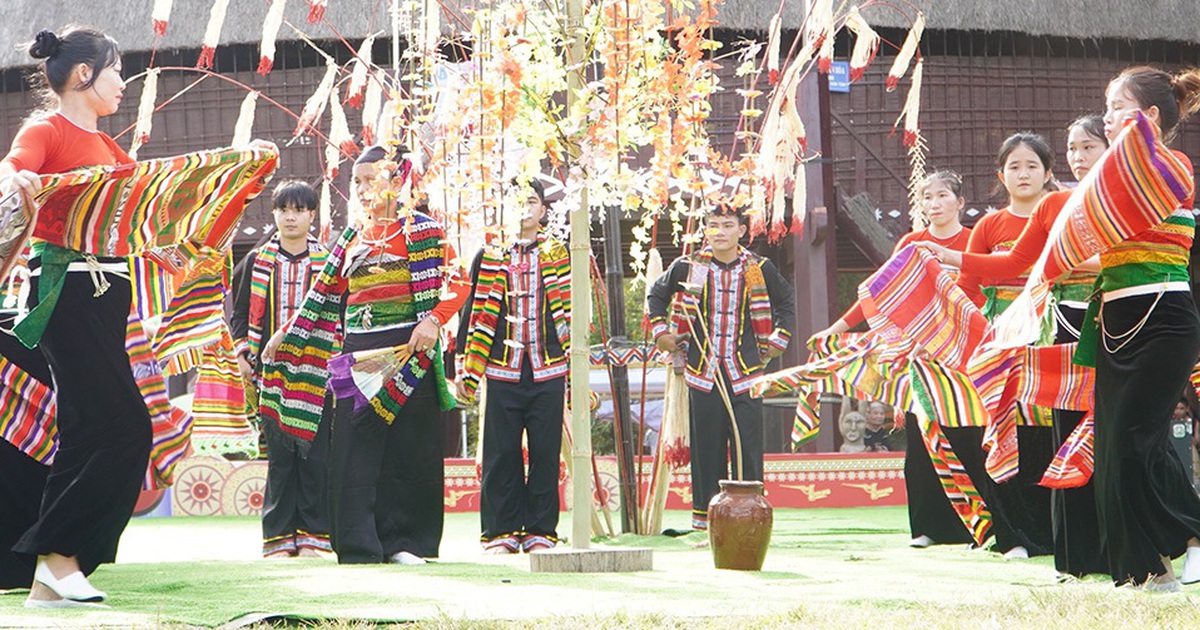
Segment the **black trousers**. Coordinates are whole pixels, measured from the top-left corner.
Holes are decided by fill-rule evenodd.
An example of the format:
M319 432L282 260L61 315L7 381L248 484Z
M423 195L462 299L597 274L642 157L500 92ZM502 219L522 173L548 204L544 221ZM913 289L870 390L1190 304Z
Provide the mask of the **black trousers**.
M1097 350L1095 430L1095 488L1102 545L1107 549L1110 573L1116 583L1142 582L1165 571L1159 556L1177 557L1185 551L1188 538L1200 536L1200 500L1169 440L1171 415L1200 353L1200 320L1189 292L1167 292L1154 305L1155 295L1129 297L1104 304L1101 318L1107 331L1119 335L1134 329L1146 316L1144 326L1118 348L1125 339L1106 338ZM1110 354L1103 345L1117 350Z
M1084 486L1066 489L1055 489L1051 490L1055 567L1058 572L1077 576L1108 572L1107 556L1101 546L1093 479L1089 480ZM1053 414L1056 445L1061 446L1083 419L1085 412L1054 409ZM1059 315L1075 330L1080 330L1086 311L1061 305L1057 306ZM1056 336L1055 343L1070 343L1078 340L1077 336L1060 322Z
M281 550L295 551L299 547L328 549L329 525L328 477L331 419L333 408L333 402L332 395L327 397L321 423L306 455L300 453L293 440L287 438L275 423L264 422L263 432L268 451L268 469L262 516L262 527L265 553Z
M110 275L111 286L101 297L93 297L95 289L88 273L68 272L63 290L39 346L52 372L56 393L59 448L47 479L37 522L27 530L13 549L26 555L55 553L77 557L85 574L92 572L101 563L114 561L119 539L132 514L146 470L152 436L151 419L133 375L125 348L125 335L131 297L131 283ZM33 277L31 289L36 296L39 277Z
M694 514L706 516L709 502L719 491L719 480L731 478L731 460L736 458L729 414L719 390L715 386L711 392L705 392L689 387L690 415L690 459ZM725 386L728 393L740 436L742 451L742 478L748 481L762 481L764 441L762 401L751 397L748 392L734 396L727 382Z
M433 373L422 380L392 423L388 424L368 405L355 413L352 399L338 399L335 403L331 440L331 544L342 564L381 563L400 551L406 551L420 557L437 557L443 532L444 512L444 464L442 455L444 435Z
M556 538L559 515L559 466L562 440L565 387L565 378L561 377L539 383L534 381L527 361L521 381L517 383L489 379L484 424L481 494L481 513L482 539L486 541L503 536L528 533ZM529 468L526 476L522 451L522 434L527 435Z
M905 484L907 495L910 532L913 538L924 535L933 540L935 544L968 544L973 542L972 535L952 506L934 468L915 416L911 414L906 414L905 432L906 446L904 469ZM950 430L943 427L943 433L948 434ZM981 447L976 440L975 449Z
M1018 546L1023 546L1031 557L1054 554L1050 489L1037 485L1056 452L1053 427L1018 426L1019 470L1017 475L1003 483L996 483L985 471L979 490L993 517L993 532L995 536L995 551L1005 553Z

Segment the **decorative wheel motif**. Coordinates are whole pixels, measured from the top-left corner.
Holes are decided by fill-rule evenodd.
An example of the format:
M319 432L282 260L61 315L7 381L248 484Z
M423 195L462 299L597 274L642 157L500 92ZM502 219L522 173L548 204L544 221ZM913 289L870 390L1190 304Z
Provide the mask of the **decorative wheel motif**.
M172 495L174 506L183 516L212 516L221 510L221 494L226 478L223 471L214 466L210 466L209 462L195 463L183 470L175 479L175 489Z
M265 466L257 466L249 464L236 467L228 476L225 481L221 502L224 515L257 516L261 514L265 500Z
M619 479L614 475L606 471L602 471L598 473L599 480L598 487L593 488L593 499L594 505L598 508L605 505L610 510L615 510L619 508Z

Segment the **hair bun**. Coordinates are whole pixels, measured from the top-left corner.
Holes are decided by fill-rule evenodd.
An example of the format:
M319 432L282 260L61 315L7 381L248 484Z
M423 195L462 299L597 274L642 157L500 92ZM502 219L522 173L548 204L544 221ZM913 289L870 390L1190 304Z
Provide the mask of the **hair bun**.
M50 58L57 54L61 47L61 41L53 31L47 30L42 30L35 36L35 40L29 49L29 53L33 58L38 59Z

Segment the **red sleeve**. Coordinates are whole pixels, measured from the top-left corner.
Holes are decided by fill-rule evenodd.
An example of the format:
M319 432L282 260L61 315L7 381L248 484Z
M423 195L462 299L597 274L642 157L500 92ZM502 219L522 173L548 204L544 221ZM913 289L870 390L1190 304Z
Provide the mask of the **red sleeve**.
M444 324L449 322L452 317L457 314L463 304L466 300L471 290L471 283L465 279L460 267L456 265L452 265L447 261L453 261L457 259L456 251L448 241L445 245L444 256L448 269L445 278L449 297L441 300L437 306L433 309L431 314Z
M48 147L55 146L55 128L48 122L44 120L27 125L20 130L14 139L9 152L2 160L16 171L27 170L40 174L46 161Z
M1023 229L1020 236L1009 251L985 254L975 253L970 248L962 257L962 274L988 279L1001 279L1019 276L1029 269L1037 261L1047 242L1049 230L1065 203L1066 196L1058 195L1050 195L1041 200Z
M866 321L866 317L862 307L861 300L857 300L841 318L844 324L849 328L853 328ZM896 244L893 251L893 255L915 240L915 236L916 232L910 232L903 235Z
M987 215L979 221L971 232L966 250L963 255L964 263L968 253L985 254L989 252L989 242L988 235L990 222ZM970 275L964 268L960 273L957 283L972 301L981 307L986 301L980 289L981 280L978 276Z

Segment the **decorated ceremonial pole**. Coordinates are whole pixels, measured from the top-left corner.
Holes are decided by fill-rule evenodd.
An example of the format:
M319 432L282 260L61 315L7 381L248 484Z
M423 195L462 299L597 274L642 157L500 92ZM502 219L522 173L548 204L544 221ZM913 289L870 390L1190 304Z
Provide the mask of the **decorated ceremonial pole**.
M580 203L571 212L569 218L572 307L570 369L570 394L573 470L577 472L572 482L572 526L571 547L578 550L587 549L590 544L590 521L588 517L593 495L590 479L582 472L590 469L592 455L589 388L588 387L590 369L588 335L591 308L590 257L590 223L587 187L583 186L580 195ZM586 52L583 29L583 0L566 0L568 45L565 49L567 73L567 112L578 106L579 91L585 86ZM577 161L569 168L579 168Z

